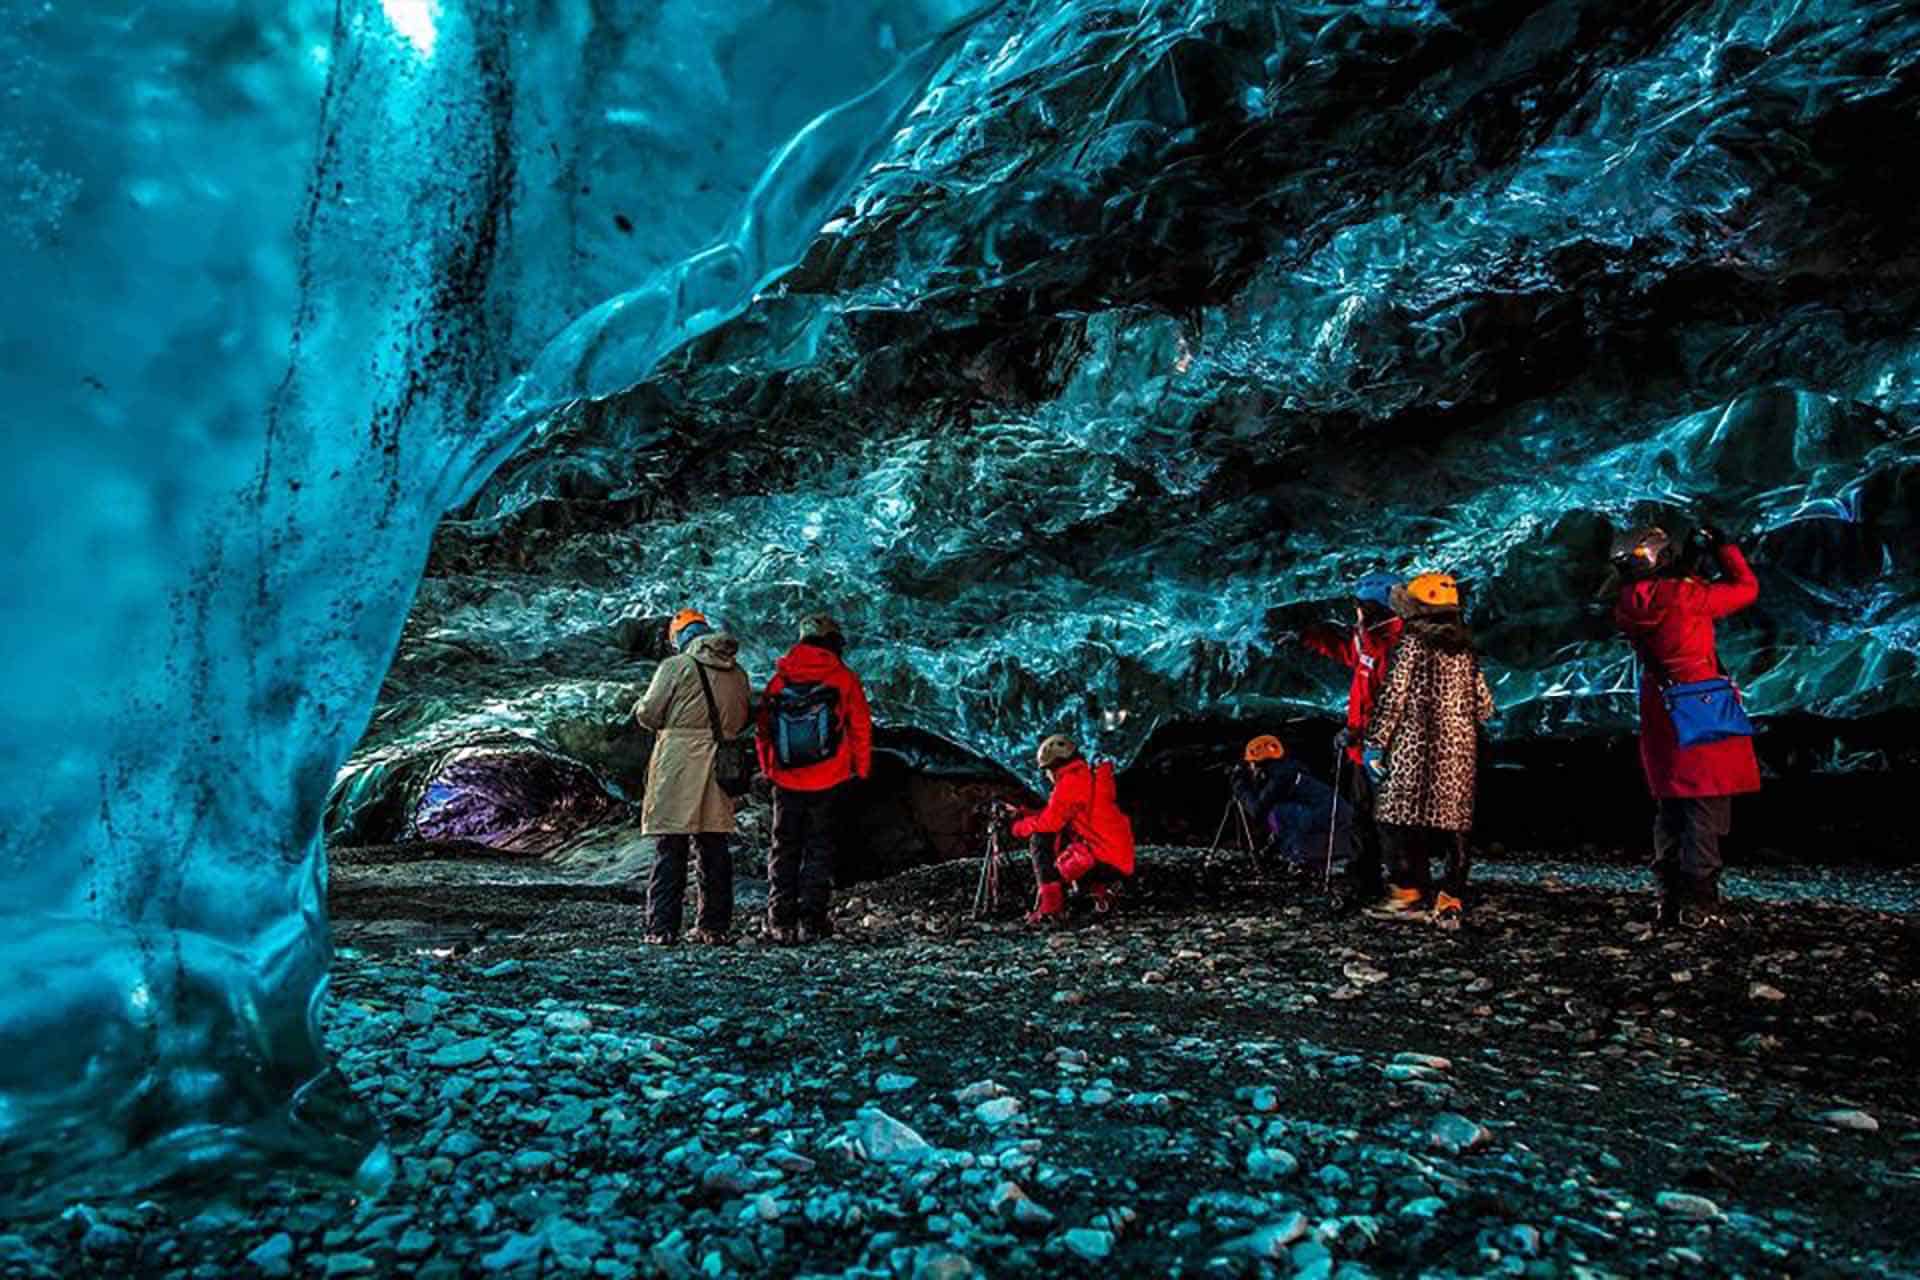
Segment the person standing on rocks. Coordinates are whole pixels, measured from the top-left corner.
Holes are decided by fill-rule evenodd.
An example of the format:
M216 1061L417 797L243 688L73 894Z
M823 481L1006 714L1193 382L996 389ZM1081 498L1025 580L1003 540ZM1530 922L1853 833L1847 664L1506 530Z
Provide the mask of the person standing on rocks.
M1428 572L1394 588L1390 600L1407 623L1391 660L1367 734L1362 764L1380 784L1376 812L1390 864L1391 886L1379 912L1393 916L1429 907L1437 925L1458 927L1469 867L1467 835L1473 824L1480 726L1494 716L1495 705L1462 617L1458 584L1450 574ZM1436 892L1430 862L1436 847L1447 852L1447 869Z
M1384 893L1381 837L1375 817L1376 790L1364 763L1365 742L1374 707L1391 655L1401 636L1405 621L1391 609L1391 592L1401 584L1392 574L1376 573L1360 578L1353 593L1354 624L1350 629L1324 624L1310 626L1301 631L1301 642L1309 650L1343 664L1351 673L1345 725L1336 739L1336 782L1341 804L1349 813L1355 855L1349 863L1349 908L1368 906L1380 900Z
M1640 656L1640 755L1655 805L1653 868L1660 898L1657 921L1662 925L1718 926L1730 922L1720 902L1721 840L1730 830L1732 796L1759 791L1760 777L1750 730L1682 747L1667 700L1668 688L1721 679L1714 622L1750 606L1758 597L1758 582L1742 552L1716 527L1704 524L1697 533L1702 549L1716 560L1725 580L1713 583L1684 572L1670 537L1659 527L1639 528L1617 544L1613 561L1625 580L1615 605L1614 620ZM1738 694L1729 687L1719 695L1737 706Z
M1013 838L1032 840L1032 858L1038 890L1036 903L1027 923L1042 923L1065 914L1065 885L1085 881L1098 912L1109 911L1115 888L1134 872L1135 846L1130 820L1118 807L1113 765L1109 760L1092 767L1072 740L1056 733L1040 742L1035 762L1053 784L1046 808L1019 816L1011 827Z
M761 708L757 746L762 770L774 784L772 848L769 857L768 938L777 944L809 942L832 936L830 910L834 856L832 823L834 800L845 785L872 776L872 721L863 684L841 659L847 643L839 626L831 617L814 614L800 623L798 643L777 663Z
M737 660L738 642L697 611L686 608L673 617L667 633L672 655L663 660L634 712L637 721L655 734L642 805L642 833L656 842L647 885L647 942L667 946L677 941L681 929L690 847L697 850L698 921L693 940L718 945L727 942L733 906L733 868L729 839L735 830L735 803L715 780L720 739L733 739L747 727L750 717L750 684Z

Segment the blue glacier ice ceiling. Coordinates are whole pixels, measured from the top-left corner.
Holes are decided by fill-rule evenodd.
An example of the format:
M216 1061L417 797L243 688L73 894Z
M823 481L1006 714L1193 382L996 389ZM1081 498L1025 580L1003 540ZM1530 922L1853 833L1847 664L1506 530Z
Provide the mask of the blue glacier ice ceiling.
M593 765L613 786L636 786L645 745L624 718L671 611L691 602L726 616L763 673L806 610L842 613L882 718L1017 769L1039 732L1063 727L1126 759L1181 721L1287 721L1329 713L1342 694L1333 672L1291 643L1361 572L1451 567L1465 578L1512 742L1623 734L1635 715L1629 661L1595 597L1611 530L1634 518L1703 515L1750 534L1766 596L1724 639L1758 711L1841 728L1915 708L1915 430L1920 427L1920 225L1904 173L1920 135L1920 11L1901 3L1445 4L1128 3L1004 5L987 21L790 275L628 392L568 410L445 525L373 731L335 795L334 830L344 840L392 837L396 779L430 777L441 755L491 733ZM1827 735L1819 767L1886 767L1898 751Z
M779 0L714 7L697 0L640 6L440 0L287 4L0 4L0 63L8 89L0 153L17 182L0 220L9 297L0 342L10 450L0 567L16 586L2 623L6 790L0 801L0 863L7 877L0 1005L0 1201L52 1198L76 1175L95 1193L290 1150L352 1166L367 1134L329 1082L315 1029L329 953L319 821L333 776L366 727L440 517L561 404L623 390L684 340L723 321L803 251L963 39L973 6L960 0ZM423 816L458 828L472 817L441 804Z

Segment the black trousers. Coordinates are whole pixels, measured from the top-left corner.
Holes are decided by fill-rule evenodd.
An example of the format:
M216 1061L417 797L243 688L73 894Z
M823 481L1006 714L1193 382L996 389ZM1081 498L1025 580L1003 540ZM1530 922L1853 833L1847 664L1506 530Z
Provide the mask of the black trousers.
M1061 881L1062 877L1057 865L1058 852L1067 844L1056 834L1035 834L1030 841L1030 853L1036 881L1043 884ZM1105 863L1097 862L1079 881L1090 885L1115 883L1126 878L1122 873Z
M1672 898L1683 904L1710 904L1719 901L1719 883L1723 866L1719 842L1731 830L1731 796L1690 798L1658 798L1654 823L1652 868L1663 897Z
M1381 830L1375 819L1375 787L1364 768L1342 754L1336 763L1340 770L1339 791L1342 805L1348 812L1351 825L1352 859L1347 871L1353 890L1365 898L1378 898L1383 892L1383 850Z
M703 833L695 835L678 834L657 836L647 887L647 932L675 936L681 930L690 851L697 850L696 883L699 895L698 928L724 934L730 927L733 905L733 863L728 836L716 833Z
M1458 898L1464 895L1470 869L1470 855L1467 833L1427 827L1390 824L1382 824L1379 829L1390 866L1390 879L1396 888L1418 890L1423 897L1431 896L1436 887L1431 868L1434 854L1438 853L1447 858L1447 868L1437 884L1438 889Z
M833 876L832 816L837 789L818 791L797 791L775 787L773 799L773 833L768 865L769 890L768 915L772 926L789 929L803 920L813 925L826 921L830 907Z

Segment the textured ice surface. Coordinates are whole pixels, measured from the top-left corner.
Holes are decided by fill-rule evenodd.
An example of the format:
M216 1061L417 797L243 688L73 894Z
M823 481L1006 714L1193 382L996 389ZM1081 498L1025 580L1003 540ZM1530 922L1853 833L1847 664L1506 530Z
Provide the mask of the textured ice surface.
M1334 671L1290 642L1364 571L1451 567L1466 578L1510 738L1627 731L1635 714L1628 656L1594 599L1611 526L1688 507L1753 533L1765 599L1725 632L1725 654L1765 716L1797 711L1843 723L1918 708L1920 513L1913 481L1920 414L1920 225L1900 160L1920 142L1920 10L1898 0L1741 0L1663 5L1091 3L1012 5L997 13L796 270L748 312L668 362L638 391L574 415L502 470L447 536L374 751L460 742L481 702L456 690L488 690L544 745L619 714L588 687L625 657L611 624L696 603L727 615L760 672L810 607L844 613L879 713L1016 765L1045 728L1067 727L1123 758L1170 720L1327 714L1342 694ZM1865 752L1820 763L1885 763Z
M285 0L270 5L0 4L0 157L17 180L0 215L0 258L10 302L0 317L0 391L7 406L0 690L0 861L6 886L0 957L0 1197L26 1198L73 1174L95 1190L290 1147L335 1164L359 1158L364 1140L330 1103L314 1026L328 957L318 826L334 772L363 730L416 584L435 522L558 404L623 389L677 343L729 317L806 245L954 47L969 5L959 0L826 0L512 5L474 0ZM494 819L438 811L449 828Z

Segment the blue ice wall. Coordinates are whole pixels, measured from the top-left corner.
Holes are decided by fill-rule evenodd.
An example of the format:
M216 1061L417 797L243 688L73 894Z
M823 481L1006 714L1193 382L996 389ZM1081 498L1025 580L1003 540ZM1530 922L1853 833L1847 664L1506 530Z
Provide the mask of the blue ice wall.
M364 728L440 516L560 405L625 389L674 346L729 317L803 249L955 46L972 6L959 0L680 0L642 6L442 0L293 0L293 4L0 4L0 71L9 90L0 153L17 189L0 214L0 266L8 283L0 340L9 465L0 481L0 573L11 586L0 620L0 914L0 1197L17 1203L79 1183L92 1193L266 1153L351 1165L367 1140L327 1086L315 1021L329 959L319 814L334 773Z

